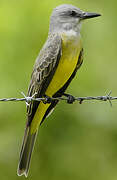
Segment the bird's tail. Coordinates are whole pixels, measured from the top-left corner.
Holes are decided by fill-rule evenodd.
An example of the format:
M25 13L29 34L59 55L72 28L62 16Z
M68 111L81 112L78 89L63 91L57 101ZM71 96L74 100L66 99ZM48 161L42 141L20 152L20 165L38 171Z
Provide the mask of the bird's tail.
M24 136L22 145L21 149L19 162L18 167L17 173L19 176L24 175L27 177L30 163L31 157L31 156L33 149L37 133L37 130L35 133L31 133L30 131L30 127L26 127Z

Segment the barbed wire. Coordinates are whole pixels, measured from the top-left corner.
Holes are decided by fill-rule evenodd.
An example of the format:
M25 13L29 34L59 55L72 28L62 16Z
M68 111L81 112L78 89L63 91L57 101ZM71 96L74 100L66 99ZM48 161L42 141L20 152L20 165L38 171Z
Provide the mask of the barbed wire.
M77 97L67 94L65 94L61 97L55 97L57 98L52 97L48 97L48 96L41 98L35 98L36 93L31 97L24 96L26 95L22 92L21 93L23 96L23 98L4 98L0 99L0 102L4 102L13 101L11 102L25 101L27 106L28 105L32 102L35 101L43 101L45 103L50 103L54 100L60 100L58 101L62 100L65 101L70 104L71 104L75 101L78 101L81 105L83 101L89 101L93 100L94 102L94 100L103 101L108 101L112 107L112 102L110 101L117 100L117 97L112 97L111 94L112 92L110 91L107 95L103 96L99 96L93 97L94 96L84 97Z

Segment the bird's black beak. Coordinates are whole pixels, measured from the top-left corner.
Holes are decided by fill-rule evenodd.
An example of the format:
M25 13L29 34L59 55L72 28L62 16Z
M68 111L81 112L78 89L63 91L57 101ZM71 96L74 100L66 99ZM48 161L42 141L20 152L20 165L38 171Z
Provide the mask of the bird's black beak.
M87 19L97 17L102 15L97 13L92 13L87 12L83 13L81 18L83 19Z

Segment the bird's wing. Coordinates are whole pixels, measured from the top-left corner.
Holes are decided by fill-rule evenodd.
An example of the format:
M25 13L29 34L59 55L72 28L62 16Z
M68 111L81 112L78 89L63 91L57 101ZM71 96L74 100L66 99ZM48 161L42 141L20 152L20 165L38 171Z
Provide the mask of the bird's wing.
M35 97L42 97L44 94L55 72L61 56L61 38L59 35L51 34L53 35L49 35L47 40L39 55L36 60L33 71L31 77L31 79L28 91L28 96L30 97L34 95L36 93ZM29 126L33 118L39 104L39 102L34 101L36 102L31 102L27 108L28 122L28 124Z

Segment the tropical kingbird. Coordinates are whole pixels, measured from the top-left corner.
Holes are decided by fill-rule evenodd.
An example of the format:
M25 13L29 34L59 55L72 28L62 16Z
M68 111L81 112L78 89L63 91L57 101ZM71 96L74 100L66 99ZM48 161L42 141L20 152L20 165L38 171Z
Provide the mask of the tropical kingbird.
M68 4L64 4L59 6L54 9L51 16L50 23L49 31L47 40L40 52L36 60L32 74L30 83L28 91L28 97L35 95L35 98L50 97L59 97L63 95L68 95L64 93L65 91L81 65L83 60L83 51L80 32L82 22L86 19L96 17L101 15L96 13L91 13L85 12L74 6ZM30 103L27 107L27 120L24 137L20 155L20 158L18 168L18 174L19 176L24 174L27 178L33 147L39 127L44 120L50 113L54 108L58 102L58 100L54 100L47 103L43 102L38 102L34 101Z

